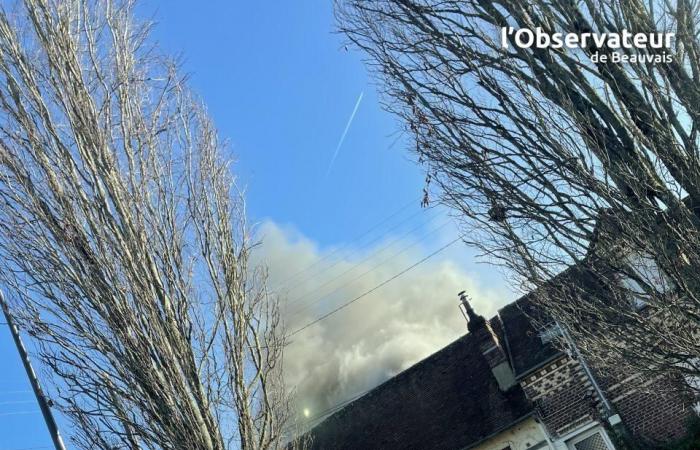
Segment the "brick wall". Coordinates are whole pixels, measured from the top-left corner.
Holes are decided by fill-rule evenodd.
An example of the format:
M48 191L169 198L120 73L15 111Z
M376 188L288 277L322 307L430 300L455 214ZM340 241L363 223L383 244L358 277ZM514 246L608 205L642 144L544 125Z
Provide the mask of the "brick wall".
M622 419L626 430L637 440L657 442L670 442L683 436L687 421L693 413L691 397L669 389L669 379L658 378L652 381L644 381L641 376L618 372L603 377L596 374L596 381L603 391L605 396ZM521 380L521 384L527 397L536 404L542 419L547 428L555 438L563 435L581 425L592 420L602 421L603 404L579 361L563 356Z
M600 377L602 386L615 409L622 418L628 432L639 439L655 442L666 442L678 439L684 435L687 422L693 413L691 396L683 394L674 389L670 389L670 383L680 381L659 377L653 380L647 380L638 375L629 375L621 373L606 377Z
M525 378L521 383L528 398L536 404L541 418L553 437L561 436L583 424L600 417L601 405L593 387L578 361L566 357L562 357Z

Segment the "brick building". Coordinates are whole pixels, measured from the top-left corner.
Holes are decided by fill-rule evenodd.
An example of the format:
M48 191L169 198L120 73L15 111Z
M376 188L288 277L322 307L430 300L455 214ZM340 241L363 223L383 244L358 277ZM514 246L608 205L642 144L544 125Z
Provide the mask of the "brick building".
M487 320L474 311L463 296L463 304L469 332L456 341L377 387L324 420L310 431L314 449L333 450L355 449L480 450L558 449L579 450L607 450L620 448L618 439L623 435L633 442L669 443L685 435L687 421L695 414L691 395L671 394L658 387L666 387L671 380L642 381L636 374L624 373L604 377L586 363L564 330L537 311L529 297L525 296L501 309L495 317ZM567 351L560 351L552 342L556 337L569 343Z

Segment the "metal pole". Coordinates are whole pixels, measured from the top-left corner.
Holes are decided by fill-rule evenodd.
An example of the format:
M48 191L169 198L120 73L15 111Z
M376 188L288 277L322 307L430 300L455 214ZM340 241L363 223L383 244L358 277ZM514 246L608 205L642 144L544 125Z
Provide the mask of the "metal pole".
M7 304L1 291L0 293L0 301L6 322L12 334L14 341L39 405L56 450L66 450L48 402L40 386L37 378L29 360L29 357L23 344L17 327L14 323Z

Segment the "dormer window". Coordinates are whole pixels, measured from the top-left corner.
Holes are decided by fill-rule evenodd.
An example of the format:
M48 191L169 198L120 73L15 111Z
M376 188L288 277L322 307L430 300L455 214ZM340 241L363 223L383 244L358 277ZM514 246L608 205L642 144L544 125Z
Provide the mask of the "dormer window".
M625 258L625 265L630 272L630 276L622 275L621 281L622 285L630 294L630 303L633 308L638 311L644 308L647 304L648 291L643 287L643 283L654 289L659 294L664 294L672 290L672 282L664 274L652 257L648 255L633 254Z

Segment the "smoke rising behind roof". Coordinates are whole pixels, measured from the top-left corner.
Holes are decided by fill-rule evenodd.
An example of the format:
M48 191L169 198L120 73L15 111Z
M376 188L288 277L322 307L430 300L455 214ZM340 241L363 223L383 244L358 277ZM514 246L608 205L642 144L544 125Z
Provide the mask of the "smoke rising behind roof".
M476 266L459 261L459 254L467 251L463 245L456 245L451 253L436 256L345 309L293 336L285 356L285 372L288 386L296 391L299 411L307 410L312 417L381 383L446 345L466 332L466 324L458 308L457 292L466 290L472 298L475 311L489 318L503 305L513 299L513 294L501 285L488 287L482 280L485 272L495 270L488 266ZM265 221L259 230L264 242L257 257L265 260L269 267L269 286L280 291L287 330L293 331L341 304L362 294L434 251L442 241L410 247L414 237L407 236L397 241L388 236L381 243L365 249L323 249L295 229ZM408 244L409 250L393 257L398 249L405 248ZM315 264L311 269L298 273L303 269Z

